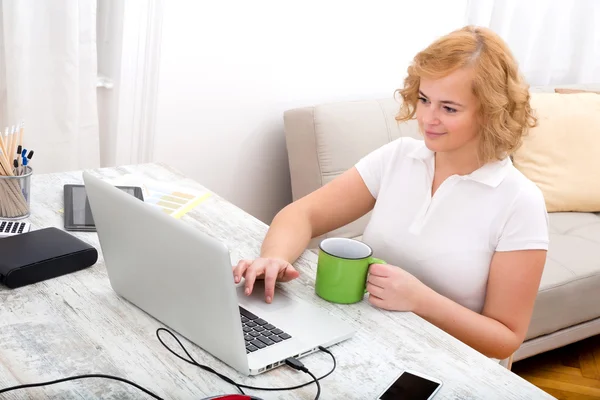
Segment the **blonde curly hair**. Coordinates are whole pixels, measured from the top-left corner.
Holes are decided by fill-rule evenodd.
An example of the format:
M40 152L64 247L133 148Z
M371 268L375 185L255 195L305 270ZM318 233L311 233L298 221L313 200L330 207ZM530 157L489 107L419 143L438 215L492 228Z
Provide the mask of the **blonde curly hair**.
M479 155L485 162L502 159L516 151L521 145L523 136L527 134L529 129L537 125L537 119L531 110L529 87L519 72L517 63L505 42L495 33L487 28L471 26L466 26L438 39L416 55L407 70L408 74L404 81L404 87L394 92L401 96L401 107L396 119L400 123L414 118L419 97L420 78L436 79L446 76L456 70L464 67L473 69L473 92L480 104L479 113L481 124L481 135Z

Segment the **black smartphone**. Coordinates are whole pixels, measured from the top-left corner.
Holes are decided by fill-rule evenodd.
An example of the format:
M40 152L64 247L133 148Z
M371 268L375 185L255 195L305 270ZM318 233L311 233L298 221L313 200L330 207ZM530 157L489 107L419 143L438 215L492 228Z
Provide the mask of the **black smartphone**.
M70 184L64 185L64 226L66 231L78 231L95 232L96 230L91 210L84 185ZM141 187L129 186L116 186L120 189L143 201L143 193Z
M405 399L416 400L428 400L432 399L442 386L442 381L438 379L430 377L418 372L406 370L398 376L396 380L389 385L377 398L379 400L401 400Z

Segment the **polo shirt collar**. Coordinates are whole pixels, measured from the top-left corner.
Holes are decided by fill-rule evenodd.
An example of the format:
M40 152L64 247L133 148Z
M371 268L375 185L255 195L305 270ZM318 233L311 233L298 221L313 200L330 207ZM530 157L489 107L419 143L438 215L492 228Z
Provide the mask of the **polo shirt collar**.
M484 184L491 187L497 187L503 180L512 164L510 157L507 157L502 160L494 161L488 163L484 165L470 174L462 176L461 179L470 180ZM428 168L434 168L435 153L432 151L424 144L408 154L408 157L424 162Z
M408 154L408 157L423 161L424 162L433 161L435 153L428 148L423 141L422 145L421 145Z

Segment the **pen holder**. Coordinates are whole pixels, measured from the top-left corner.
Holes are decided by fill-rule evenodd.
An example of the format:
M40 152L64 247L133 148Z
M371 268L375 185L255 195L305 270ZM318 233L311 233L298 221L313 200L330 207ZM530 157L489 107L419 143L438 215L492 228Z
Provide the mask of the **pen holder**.
M33 170L28 166L20 167L22 173L18 176L14 170L15 176L0 176L0 218L4 219L15 220L25 218L30 215L30 195L31 177Z

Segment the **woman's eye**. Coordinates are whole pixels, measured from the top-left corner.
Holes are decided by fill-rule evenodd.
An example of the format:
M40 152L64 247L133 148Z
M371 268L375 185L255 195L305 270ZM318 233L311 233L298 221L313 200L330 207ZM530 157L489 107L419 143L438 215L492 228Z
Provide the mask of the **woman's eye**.
M444 107L447 112L450 113L455 113L457 110L453 108L445 106L446 107Z
M426 103L427 101L427 99L423 97L420 97L418 98L421 103Z

